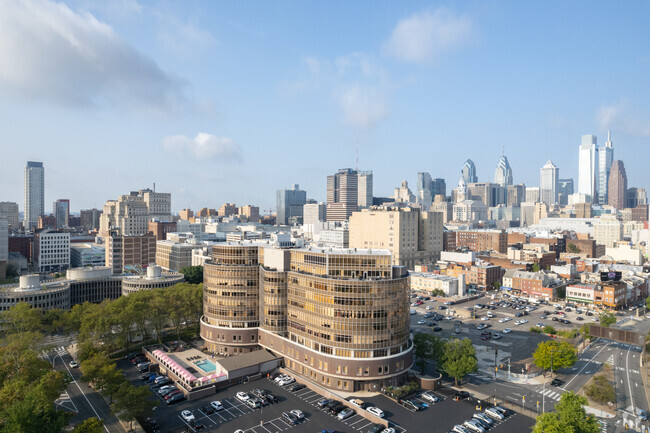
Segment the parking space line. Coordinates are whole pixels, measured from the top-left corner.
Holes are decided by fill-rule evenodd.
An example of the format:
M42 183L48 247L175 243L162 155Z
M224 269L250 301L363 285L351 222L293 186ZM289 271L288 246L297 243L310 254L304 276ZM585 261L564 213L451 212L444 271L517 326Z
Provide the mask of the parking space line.
M360 422L365 420L366 419L357 414L353 415L355 416L350 417L349 421L350 420L351 420L355 417L359 417L360 419L352 423L348 424L348 425L352 426Z
M368 423L363 425L358 428L358 430L364 430L369 426L373 424L372 422L368 422ZM365 421L365 418L364 419Z

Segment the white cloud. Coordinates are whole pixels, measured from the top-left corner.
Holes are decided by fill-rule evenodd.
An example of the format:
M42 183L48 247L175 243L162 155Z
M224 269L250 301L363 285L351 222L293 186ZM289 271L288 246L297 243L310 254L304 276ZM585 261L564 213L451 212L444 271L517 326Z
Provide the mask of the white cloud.
M164 112L176 112L186 101L183 81L162 69L151 59L141 54L128 44L107 24L100 21L88 12L75 12L63 4L45 0L3 1L0 16L0 93L17 98L71 105L113 105Z
M339 91L335 92L335 97L343 111L345 122L351 125L358 127L365 128L373 126L388 116L389 112L385 99L382 93L375 88L363 85L356 84Z
M193 139L183 135L170 136L163 138L163 147L168 151L173 152L182 157L189 156L198 160L219 160L235 162L239 162L242 160L241 149L232 139L225 137L219 137L206 133L198 133Z
M405 62L422 63L430 61L445 52L463 45L468 41L472 33L472 22L466 15L456 15L447 9L441 8L434 11L425 11L414 14L398 22L390 38L385 45L384 49L390 55Z
M596 119L598 126L601 130L617 130L633 136L650 137L650 116L634 105L631 100L623 99L619 101L608 105L602 105L598 110L596 114Z

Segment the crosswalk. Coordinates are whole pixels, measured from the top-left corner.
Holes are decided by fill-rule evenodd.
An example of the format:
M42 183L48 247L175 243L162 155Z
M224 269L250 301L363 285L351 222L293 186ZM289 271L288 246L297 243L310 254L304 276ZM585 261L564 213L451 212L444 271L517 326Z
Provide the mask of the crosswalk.
M562 393L555 391L552 389L547 389L545 390L537 390L537 392L547 398L551 399L555 401L559 401L562 394Z

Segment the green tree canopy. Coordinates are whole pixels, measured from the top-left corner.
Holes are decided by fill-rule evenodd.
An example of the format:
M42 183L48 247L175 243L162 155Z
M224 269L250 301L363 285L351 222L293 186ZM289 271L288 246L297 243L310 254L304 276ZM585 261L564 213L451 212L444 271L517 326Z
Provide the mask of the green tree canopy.
M600 375L594 377L592 382L586 389L586 395L591 399L601 404L609 402L614 402L616 397L615 394L615 390L613 386L607 379L605 376Z
M72 433L102 433L104 429L103 428L103 422L96 417L92 417L85 420L72 431Z
M536 366L545 370L553 369L554 372L561 368L569 367L575 364L577 360L577 354L575 348L565 341L552 340L539 343L537 348L533 354Z
M414 337L414 341L416 361L417 366L418 366L423 374L425 370L427 362L430 361L438 363L442 355L444 347L444 341L433 335L422 333L416 333Z
M474 347L469 339L466 338L461 340L457 339L452 339L446 342L444 346L444 350L442 356L442 368L445 373L454 378L456 384L468 374L477 370L477 363L476 352Z
M562 395L559 402L555 407L555 411L543 414L537 417L537 421L531 433L597 433L601 430L597 420L593 415L587 415L584 407L587 403L586 398L577 395L570 391Z
M567 246L567 252L575 254L580 253L580 248L576 245L573 243L569 243Z
M604 312L600 314L600 325L606 327L608 327L616 323L616 318L613 314L605 312Z
M196 284L203 283L203 266L185 266L180 271L184 276L186 281L191 284Z
M113 411L120 419L131 423L137 418L143 418L151 414L152 408L156 405L155 401L149 399L152 395L150 390L144 386L133 386L128 382L124 382L116 392Z

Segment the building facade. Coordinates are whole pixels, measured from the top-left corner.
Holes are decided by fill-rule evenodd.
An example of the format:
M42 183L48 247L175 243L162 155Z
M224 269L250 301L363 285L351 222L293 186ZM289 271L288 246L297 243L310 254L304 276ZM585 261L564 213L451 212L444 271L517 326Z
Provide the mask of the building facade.
M289 224L289 220L293 217L303 218L303 208L307 200L306 191L300 189L298 184L294 184L291 190L277 190L276 199L276 223L279 225L285 225Z
M552 205L557 203L558 181L559 177L559 169L549 160L540 170L540 188L541 202Z
M151 263L155 263L156 249L156 240L153 234L149 233L139 236L123 236L113 233L110 237L106 238L106 266L110 267L115 275L126 273L142 273L145 268Z
M609 175L609 182L608 187L609 197L608 204L618 210L624 209L626 206L627 178L624 163L620 160L613 161Z
M0 202L0 218L5 218L8 222L9 228L13 230L17 230L20 226L19 215L19 207L17 203L13 202Z
M595 135L583 135L581 141L579 148L579 166L578 193L586 195L590 197L592 202L596 202L598 194L597 190L599 177L598 170L599 157L598 154L597 139Z
M478 183L478 178L476 172L476 167L474 163L471 159L467 159L465 162L461 171L461 175L464 180L466 184L473 183Z
M248 243L213 246L213 260L205 266L204 316L201 325L201 334L210 350L220 353L237 354L264 348L284 358L286 368L324 387L343 391L378 390L383 386L402 384L412 363L412 345L409 338L408 293L408 273L402 268L393 267L390 253L385 250L342 250L315 248L285 249Z
M149 266L146 271L145 275L126 276L122 278L121 288L122 290L122 295L128 296L129 294L145 290L150 290L166 288L185 281L183 274L172 272L163 272L160 266Z
M48 229L35 233L34 244L34 258L36 262L36 267L39 273L45 273L60 272L69 268L71 263L70 256L70 233L57 231Z
M53 203L53 215L55 219L55 228L59 228L70 227L70 203L69 199L59 199Z
M599 148L598 161L598 204L603 205L608 204L609 177L614 157L614 153L613 144L611 140L611 131L608 131L608 138L604 146Z

